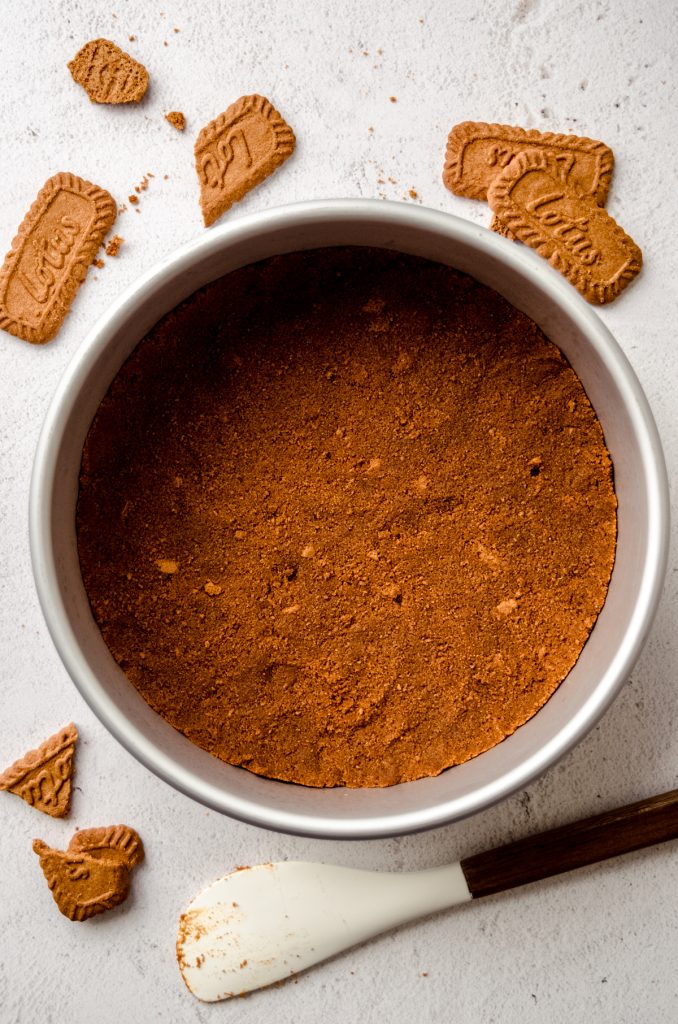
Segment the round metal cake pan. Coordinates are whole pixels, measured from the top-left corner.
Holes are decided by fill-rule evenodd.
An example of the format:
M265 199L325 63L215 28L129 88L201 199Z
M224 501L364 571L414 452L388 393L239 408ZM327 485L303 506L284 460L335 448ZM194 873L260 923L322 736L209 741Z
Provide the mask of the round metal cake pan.
M210 230L146 273L112 305L81 345L59 385L41 433L34 464L30 500L30 540L36 586L51 636L75 685L105 726L136 758L172 786L212 808L252 824L296 834L353 839L399 835L442 825L475 813L526 785L574 746L594 725L627 679L649 632L662 587L668 547L669 505L666 471L660 441L648 403L630 364L606 327L578 293L535 253L462 219L412 205L366 200L336 200L296 204L251 215ZM579 376L601 422L612 459L619 505L617 554L606 602L576 665L546 705L510 737L474 759L434 777L381 789L315 789L266 779L215 759L178 733L146 704L111 656L93 618L81 578L76 541L75 514L82 446L98 405L126 357L158 319L201 286L241 266L279 253L333 245L369 245L397 250L454 266L496 290L533 319L563 352Z

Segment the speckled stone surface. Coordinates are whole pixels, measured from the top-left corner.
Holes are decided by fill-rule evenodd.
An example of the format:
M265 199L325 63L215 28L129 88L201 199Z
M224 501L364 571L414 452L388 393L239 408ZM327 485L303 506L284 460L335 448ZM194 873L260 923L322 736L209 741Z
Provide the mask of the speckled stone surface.
M674 1024L678 1002L678 846L667 846L462 908L405 928L321 966L294 982L229 1005L200 1005L184 988L174 962L175 923L182 906L203 886L235 865L298 857L396 871L432 866L509 839L673 787L678 766L678 586L678 562L671 554L665 594L651 637L631 680L600 724L567 758L524 792L467 822L420 836L369 843L331 843L270 834L212 814L155 779L116 744L77 695L47 634L32 582L27 533L27 503L31 464L40 425L60 375L94 320L143 271L202 230L191 144L200 127L245 92L269 95L297 133L298 150L280 171L226 215L230 218L290 201L331 196L367 196L421 203L487 224L488 207L446 193L440 175L446 134L453 123L471 118L601 137L615 150L617 162L608 208L645 251L645 270L618 301L600 312L639 373L657 419L673 479L678 465L676 310L678 306L675 143L677 23L670 2L521 0L307 3L300 0L191 4L162 0L125 0L119 4L5 0L0 44L3 120L3 186L0 192L0 246L4 252L43 180L68 169L109 189L121 204L149 170L155 175L135 210L128 206L115 227L126 243L82 288L59 337L43 349L0 336L0 647L1 671L0 761L5 765L73 718L81 732L71 818L51 821L8 794L0 794L0 1022L34 1024L177 1021L304 1022L549 1022L594 1021L598 1024ZM74 829L122 821L140 830L148 858L135 875L131 900L118 910L80 926L59 917L30 848L36 835L63 849ZM110 37L148 66L150 90L139 107L107 108L91 105L65 66L86 39ZM163 118L170 109L186 113L187 131L179 134Z

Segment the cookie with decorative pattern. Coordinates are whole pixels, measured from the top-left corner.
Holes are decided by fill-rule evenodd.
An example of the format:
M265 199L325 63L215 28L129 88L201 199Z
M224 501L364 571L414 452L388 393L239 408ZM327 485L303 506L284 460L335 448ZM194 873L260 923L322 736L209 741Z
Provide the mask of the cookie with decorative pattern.
M38 748L32 750L16 761L0 775L0 790L6 790L18 796L36 809L53 817L63 817L69 812L75 747L78 736L77 727L71 723L44 741Z
M104 38L88 41L67 65L73 78L87 93L92 102L102 104L121 104L140 101L147 91L149 78L146 68L114 43Z
M488 202L500 220L517 238L536 250L567 278L589 302L602 304L613 300L641 270L642 254L638 246L594 199L564 180L558 161L548 150L527 150L514 157L488 188Z
M195 144L195 163L200 186L200 202L205 226L209 226L227 210L277 169L294 151L296 142L294 132L264 96L252 95L242 97L200 131Z
M614 154L608 146L597 140L573 135L545 132L513 126L466 121L454 126L448 137L443 178L446 187L455 194L469 198L485 200L490 186L499 172L519 153L527 149L548 151L556 162L563 178L568 184L585 193L593 196L601 207L606 200L614 164Z
M107 191L68 172L62 172L49 179L42 188L22 223L0 270L0 328L30 343L43 343L52 339L61 327L77 291L117 215L116 203Z
M52 849L40 839L33 840L33 849L39 858L41 868L60 912L73 921L82 921L111 909L123 902L130 893L130 871L143 860L144 852L141 840L135 830L125 825L83 830L74 834L66 851Z

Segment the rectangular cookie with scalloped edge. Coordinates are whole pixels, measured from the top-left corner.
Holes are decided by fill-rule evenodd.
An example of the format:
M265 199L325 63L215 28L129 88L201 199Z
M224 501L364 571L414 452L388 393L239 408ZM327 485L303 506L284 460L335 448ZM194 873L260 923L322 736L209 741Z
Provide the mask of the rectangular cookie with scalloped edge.
M589 302L602 304L613 300L641 270L642 254L639 248L596 200L565 181L557 157L548 150L533 149L517 154L493 181L488 190L488 203L501 221L517 238L536 250L567 278Z
M52 339L58 331L85 276L117 214L115 201L107 191L68 172L61 172L48 180L39 193L22 223L0 270L0 327L23 340L33 343L43 343Z
M514 126L467 121L453 126L448 138L443 178L446 187L455 194L469 198L486 200L489 187L496 176L518 153L528 149L541 149L551 151L558 162L565 180L581 191L593 195L600 206L605 204L614 165L614 155L611 149L602 142L584 137L525 129Z

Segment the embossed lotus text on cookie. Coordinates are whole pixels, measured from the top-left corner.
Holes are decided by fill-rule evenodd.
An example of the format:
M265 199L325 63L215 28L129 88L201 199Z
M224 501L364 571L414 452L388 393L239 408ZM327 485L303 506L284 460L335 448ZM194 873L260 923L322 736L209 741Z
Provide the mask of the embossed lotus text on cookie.
M85 44L68 64L73 79L84 88L92 102L103 104L118 104L141 101L148 87L148 74L146 68L110 40L99 38Z
M108 192L72 174L63 171L47 181L23 221L0 270L0 327L22 339L34 343L43 343L50 340L58 332L76 293L116 217L116 204Z
M200 131L195 146L196 169L200 184L200 200L205 226L210 225L237 201L267 177L292 154L296 141L293 131L265 97L253 95L242 97Z
M550 153L542 150L528 150L513 159L490 187L488 194L490 206L501 221L516 237L539 252L574 285L589 302L605 303L615 298L641 270L642 253L635 243L596 201L563 181L557 161Z
M33 850L39 856L41 868L57 905L62 914L74 921L82 921L113 908L125 900L130 892L130 870L143 860L143 846L137 833L128 826L121 825L105 828L83 830L72 837L67 851L54 850L38 839L33 842Z
M67 814L70 806L75 745L78 737L77 727L72 722L45 741L36 749L32 750L15 762L0 775L0 790L6 790L18 796L36 809L53 817L62 817Z
M561 175L565 181L581 191L592 195L601 206L605 203L614 164L613 151L602 142L572 135L539 132L518 127L469 121L455 125L448 138L443 180L448 189L457 195L483 200L487 198L488 189L495 177L519 153L528 149L550 150L559 166Z

